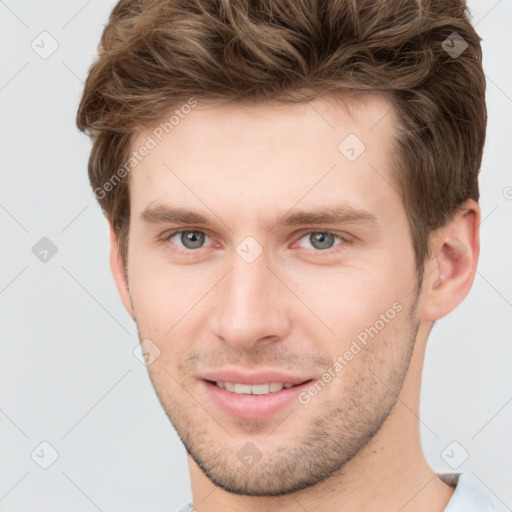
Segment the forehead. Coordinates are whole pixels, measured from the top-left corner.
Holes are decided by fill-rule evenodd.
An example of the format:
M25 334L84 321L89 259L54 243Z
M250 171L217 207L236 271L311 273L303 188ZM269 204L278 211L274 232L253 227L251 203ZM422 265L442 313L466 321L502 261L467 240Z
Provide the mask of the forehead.
M262 209L268 212L291 208L300 202L301 207L342 202L349 205L385 209L387 204L400 202L392 174L396 117L390 101L384 94L363 94L330 96L310 102L245 104L235 102L224 104L197 102L193 108L177 109L164 116L161 123L140 132L133 142L131 151L138 151L143 145L152 146L130 174L130 198L133 212L140 212L150 204L160 203L193 208L207 213L208 208L228 214L245 213L249 216L261 216Z

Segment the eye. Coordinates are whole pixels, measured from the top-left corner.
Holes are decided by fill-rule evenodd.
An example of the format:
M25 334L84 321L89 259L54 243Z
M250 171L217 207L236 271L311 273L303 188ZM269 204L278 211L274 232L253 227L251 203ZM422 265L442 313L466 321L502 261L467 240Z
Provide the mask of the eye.
M305 239L309 244L309 248L324 251L332 248L336 239L342 240L340 241L342 242L336 245L342 245L349 242L349 240L341 236L326 231L324 232L310 232L301 237L298 241Z
M326 231L314 231L303 234L299 240L299 246L301 240L305 240L306 244L305 248L314 249L321 252L326 251L335 247L351 243L349 238ZM170 242L179 248L187 251L191 251L203 248L207 239L212 238L202 231L194 230L182 230L172 232L165 236L165 240ZM337 244L335 243L337 238L340 242Z
M191 250L198 249L202 247L206 239L210 237L203 232L199 231L191 230L182 230L178 231L175 231L167 235L166 239L175 245L182 248ZM172 239L175 239L180 242L178 243Z

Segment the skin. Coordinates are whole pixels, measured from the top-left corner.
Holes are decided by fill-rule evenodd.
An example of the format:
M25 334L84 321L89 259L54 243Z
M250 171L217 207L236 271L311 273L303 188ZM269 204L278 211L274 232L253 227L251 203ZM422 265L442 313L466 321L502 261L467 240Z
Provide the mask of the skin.
M427 261L419 295L414 253L406 214L391 174L395 118L388 99L375 93L339 98L327 97L310 104L200 104L132 170L130 186L131 212L126 276L116 237L111 229L111 268L124 305L137 324L140 340L149 339L160 349L160 355L147 369L160 402L187 448L194 507L197 511L264 510L346 510L417 511L443 511L454 490L440 480L426 462L421 447L418 418L421 377L426 341L433 322L449 313L462 301L472 287L479 250L480 207L469 200L448 224L431 236L432 258ZM229 415L207 398L201 376L210 369L283 370L319 379L365 328L372 325L397 302L402 308L307 405L297 401L265 419L247 420ZM278 216L299 210L316 211L328 205L344 205L371 213L376 220L275 226ZM141 214L157 206L174 206L201 213L209 219L207 224L175 223ZM367 149L352 163L338 149L339 143L352 132L363 141ZM249 235L257 241L263 252L250 264L237 253L237 247ZM181 229L207 234L202 246L190 249L171 231ZM255 446L261 458L249 468L236 455L247 442ZM316 232L333 233L327 248L319 249L309 235ZM143 144L152 130L141 131L133 142L134 149Z

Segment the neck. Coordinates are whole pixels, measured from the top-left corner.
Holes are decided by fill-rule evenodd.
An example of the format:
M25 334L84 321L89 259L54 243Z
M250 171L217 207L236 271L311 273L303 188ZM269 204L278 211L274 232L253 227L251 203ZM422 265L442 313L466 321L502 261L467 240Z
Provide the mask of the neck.
M262 510L270 511L290 512L302 509L311 512L324 510L360 512L377 509L382 512L443 512L455 489L441 481L427 463L422 451L419 427L419 396L425 344L420 342L429 333L418 333L417 341L404 384L394 408L378 432L363 449L338 472L322 483L285 496L273 497L256 497L231 494L213 484L189 456L189 466L194 509L200 512L226 512L244 510L250 512Z

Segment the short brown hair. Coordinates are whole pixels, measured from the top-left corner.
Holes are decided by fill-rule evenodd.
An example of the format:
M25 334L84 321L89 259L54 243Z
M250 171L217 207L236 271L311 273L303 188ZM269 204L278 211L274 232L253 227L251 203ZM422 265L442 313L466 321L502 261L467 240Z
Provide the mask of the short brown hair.
M479 36L470 23L466 4L461 0L269 0L122 0L114 8L102 35L98 57L90 69L77 115L78 128L89 134L93 141L88 170L92 189L104 191L98 200L118 236L122 255L126 264L130 206L128 190L129 174L125 172L119 182L112 183L112 178L129 158L131 142L139 130L161 120L162 114L192 98L226 101L307 101L326 94L351 90L384 92L391 98L397 117L397 157L395 174L409 222L420 277L425 259L430 256L429 235L447 222L467 199L479 200L478 178L486 130L485 80ZM108 193L102 187L110 181Z

